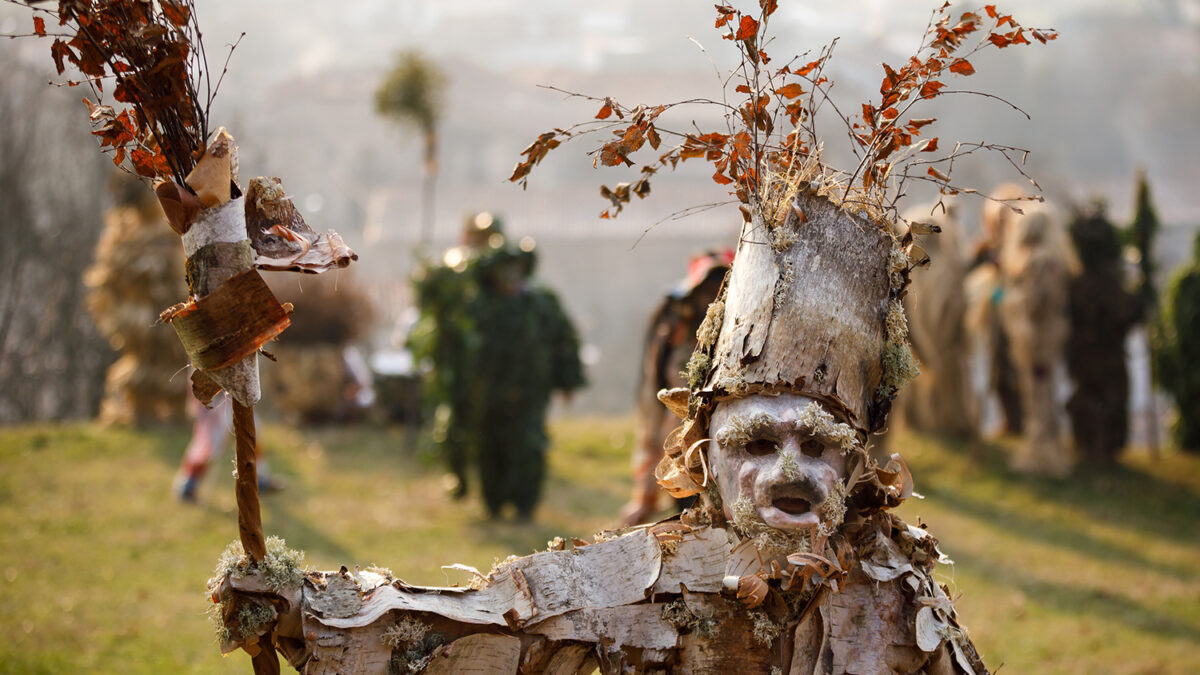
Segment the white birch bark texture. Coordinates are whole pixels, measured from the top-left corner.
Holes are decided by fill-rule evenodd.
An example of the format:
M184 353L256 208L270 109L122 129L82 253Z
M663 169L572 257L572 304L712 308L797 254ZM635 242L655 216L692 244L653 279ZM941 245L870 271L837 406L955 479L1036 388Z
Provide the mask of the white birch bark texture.
M890 291L887 263L896 243L891 235L880 226L837 206L821 195L799 193L783 223L767 224L757 216L744 226L725 294L725 311L705 387L716 399L785 390L822 400L861 430L868 430L876 392L882 373L881 355L886 341L884 322Z
M508 563L478 589L413 587L393 578L365 572L310 573L297 593L277 597L251 573L229 583L235 594L259 602L268 597L280 614L272 635L294 668L307 675L341 673L583 673L600 672L864 674L987 673L968 638L958 625L952 604L931 576L937 556L931 537L882 514L866 530L873 533L836 593L815 582L798 594L774 589L765 603L752 609L719 588L729 570L766 574L768 569L750 569L744 555L731 562L731 550L742 543L722 528L658 524L604 542L530 555Z
M254 266L254 251L247 236L244 198L237 198L218 206L201 211L189 230L181 236L187 261L188 277L192 292L198 297L206 296L230 279ZM230 366L206 371L207 375L242 405L252 408L261 398L261 386L257 357L255 353Z

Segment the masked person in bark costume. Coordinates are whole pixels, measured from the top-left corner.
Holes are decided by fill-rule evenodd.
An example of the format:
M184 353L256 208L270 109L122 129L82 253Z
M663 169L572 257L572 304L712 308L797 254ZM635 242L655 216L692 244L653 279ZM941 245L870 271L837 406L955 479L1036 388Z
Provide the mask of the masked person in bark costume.
M932 570L941 558L934 537L888 513L912 492L912 479L897 455L882 467L866 452L867 435L882 428L896 389L915 373L901 301L911 264L887 223L838 207L823 194L802 191L787 197L786 217L766 222L760 208L745 227L728 280L699 330L687 387L661 391L659 398L683 423L669 438L656 476L672 496L703 495L705 502L671 519L567 545L557 538L547 551L506 561L465 588L419 588L374 572L287 573L287 553L281 550L255 571L231 554L211 583L223 622L225 649L276 647L303 673L467 672L524 673L654 672L697 673L987 673Z

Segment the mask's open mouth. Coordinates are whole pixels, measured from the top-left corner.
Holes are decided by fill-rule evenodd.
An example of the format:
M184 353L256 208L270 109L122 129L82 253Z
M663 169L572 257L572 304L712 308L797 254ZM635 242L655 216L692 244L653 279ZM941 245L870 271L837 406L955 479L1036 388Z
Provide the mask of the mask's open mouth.
M811 511L811 505L808 500L796 497L782 497L772 500L772 506L790 515L801 515Z

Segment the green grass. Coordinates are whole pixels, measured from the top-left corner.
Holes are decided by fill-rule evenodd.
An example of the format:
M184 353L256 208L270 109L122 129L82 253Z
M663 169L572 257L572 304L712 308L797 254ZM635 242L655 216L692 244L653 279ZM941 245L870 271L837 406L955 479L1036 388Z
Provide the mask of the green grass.
M925 500L913 500L900 510L907 519L927 523L957 564L942 575L958 598L959 611L990 666L1009 673L1194 673L1200 666L1200 458L1170 455L1157 462L1136 455L1114 469L1083 471L1071 481L1029 480L1004 470L1004 444L960 445L903 434L893 442L909 462ZM249 673L249 659L239 652L222 659L205 613L208 602L203 585L223 547L237 535L228 453L204 485L199 505L179 505L170 494L170 481L187 439L187 431L129 432L80 426L0 428L0 634L0 673ZM403 431L383 429L294 430L268 425L261 434L273 469L289 481L288 490L264 497L265 529L305 552L316 568L378 564L414 584L465 582L463 573L442 571L440 565L461 562L487 570L495 558L541 548L555 535L587 536L609 525L629 491L629 420L564 420L553 427L552 474L534 524L488 523L477 496L460 503L447 500L441 472L409 451Z

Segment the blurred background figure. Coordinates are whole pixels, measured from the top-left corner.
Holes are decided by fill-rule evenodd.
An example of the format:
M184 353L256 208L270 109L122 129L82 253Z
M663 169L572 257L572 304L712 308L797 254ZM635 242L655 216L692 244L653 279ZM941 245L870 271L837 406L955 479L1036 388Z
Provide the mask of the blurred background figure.
M461 244L446 250L439 261L426 260L414 274L413 284L415 304L419 314L407 340L407 347L417 365L426 372L423 384L424 405L432 421L431 438L455 480L451 496L463 498L468 492L472 418L470 389L479 336L472 310L478 290L476 262L485 251L502 249L505 241L500 220L486 211L468 215L463 224Z
M232 440L232 405L227 394L222 391L213 401L211 407L206 407L189 393L187 400L188 411L194 418L192 435L174 480L174 492L180 501L192 503L197 502L199 486L211 464L220 458ZM256 446L257 479L259 490L265 492L274 492L284 489L284 483L270 474L266 461L262 456L261 440Z
M354 421L362 418L374 399L371 376L359 347L374 327L375 310L364 288L348 270L278 280L273 289L281 302L291 302L295 307L290 327L267 350L277 357L279 364L264 364L261 368L266 392L264 399L276 408L284 420L293 424L313 424Z
M1155 333L1154 366L1158 381L1177 403L1178 413L1173 429L1176 442L1181 449L1193 453L1200 452L1200 234L1194 240L1191 261L1174 274L1167 287Z
M1076 210L1069 227L1069 234L1080 263L1080 274L1069 281L1069 309L1070 333L1066 347L1066 364L1074 389L1067 405L1075 446L1080 458L1092 463L1114 462L1127 442L1129 428L1128 420L1129 380L1125 349L1126 335L1144 313L1139 299L1126 289L1122 272L1122 255L1118 230L1108 219L1104 200L1098 200L1090 206Z
M957 203L949 202L945 209L935 211L931 205L917 207L905 213L905 219L911 222L925 222L939 227L941 232L919 238L920 244L931 258L930 266L913 272L904 304L908 315L909 338L914 352L920 363L921 374L903 390L896 402L903 423L916 430L967 439L977 436L979 420L978 406L968 378L968 350L966 328L967 297L964 288L968 268L961 244L961 225L957 218Z
M1000 268L1001 252L1006 232L1012 219L1018 216L1004 200L1016 200L1025 194L1023 187L1013 184L1003 184L998 187L983 205L981 216L981 235L970 262L966 282L968 331L972 336L972 353L982 354L984 365L980 384L974 388L980 398L982 423L982 407L993 393L998 404L1000 420L994 427L999 433L1020 433L1022 429L1022 412L1016 372L1010 356L1008 342L1000 316L999 307L1004 294Z
M173 329L158 321L159 312L188 296L183 272L184 258L178 236L171 230L152 191L134 177L114 171L108 184L116 202L105 215L105 225L96 247L94 261L84 274L87 307L98 329L121 356L108 367L98 419L102 424L141 427L151 424L184 424L189 383L180 373L189 361Z
M548 439L545 426L547 408L553 391L569 394L585 384L579 341L575 328L553 292L532 282L531 277L535 263L533 240L525 238L519 248L504 247L488 252L477 260L479 288L472 305L479 351L470 372L469 387L473 416L471 434L476 451L484 500L491 518L500 517L505 504L513 504L520 520L531 520L545 476Z
M636 436L633 458L634 485L632 498L622 511L622 521L629 525L645 522L656 513L661 490L654 476L654 470L663 455L663 441L678 422L656 398L660 389L686 386L682 374L696 345L696 333L711 303L715 301L734 256L732 249L725 248L693 256L689 263L687 274L660 303L653 313L645 338L636 401Z
M999 264L1003 295L1000 305L1001 326L1008 341L1009 354L1016 371L1020 394L1023 440L1011 461L1012 468L1021 472L1065 477L1073 466L1070 449L1062 442L1059 423L1060 409L1057 399L1057 373L1061 365L1069 332L1069 282L1078 271L1078 263L1064 230L1049 206L1023 207L1025 212L1010 219L1005 226Z

